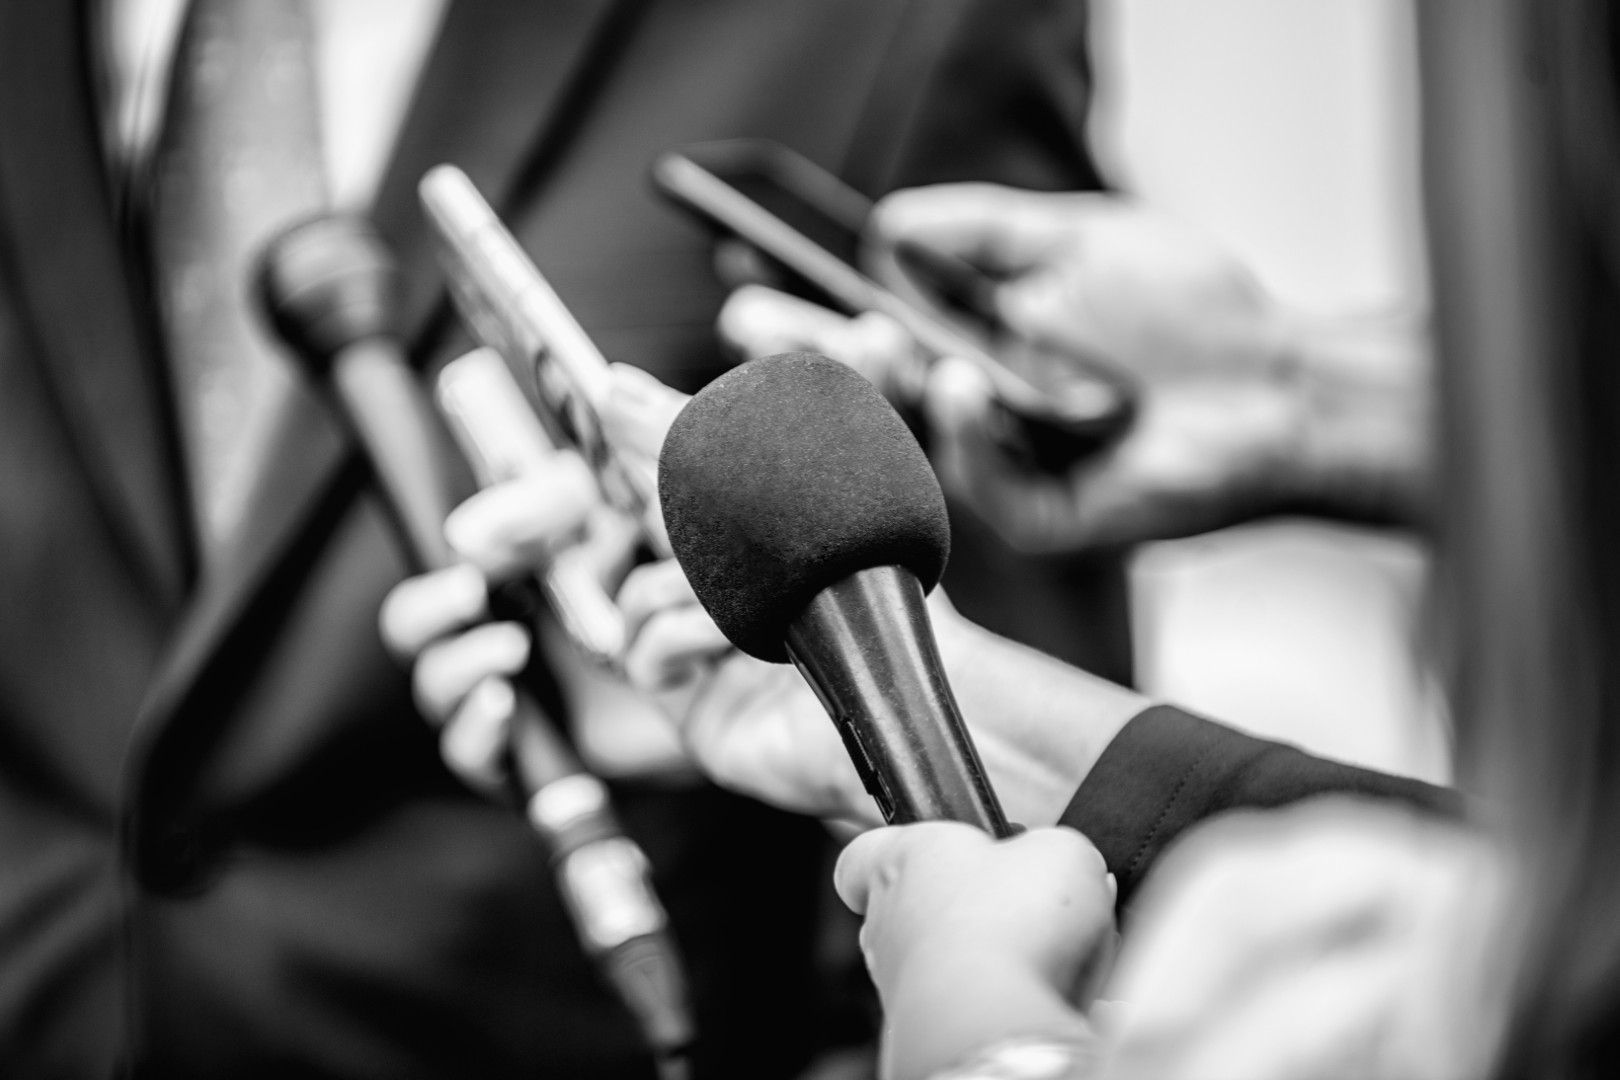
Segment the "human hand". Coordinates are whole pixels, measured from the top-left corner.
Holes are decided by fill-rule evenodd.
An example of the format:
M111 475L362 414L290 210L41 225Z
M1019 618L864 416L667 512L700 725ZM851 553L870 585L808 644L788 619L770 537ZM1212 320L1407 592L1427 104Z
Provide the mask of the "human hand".
M1199 534L1248 520L1284 504L1294 489L1288 477L1296 465L1303 415L1291 389L1269 380L1178 379L1164 385L1143 388L1130 426L1114 443L1056 473L1032 468L1006 452L988 378L969 362L948 356L930 369L922 408L931 436L929 452L942 486L1014 549L1033 554L1071 553Z
M632 684L658 702L674 724L690 757L706 775L722 786L790 811L867 826L883 824L875 803L866 792L827 713L795 667L760 661L733 648L699 603L677 562L669 560L637 567L627 577L619 596L629 641L623 669Z
M585 660L573 641L543 612L537 641L566 701L571 734L582 759L596 774L607 777L656 777L660 783L685 782L695 777L694 767L662 707L625 678L623 649L608 666ZM597 407L605 435L620 466L647 479L649 491L656 479L657 458L669 426L688 398L641 369L615 363ZM615 514L602 521L599 514L591 544L566 553L570 560L608 542L608 523L630 528L619 548L628 555L641 539L643 547L656 549L664 541L661 535L641 537L636 522ZM621 586L633 561L627 558L597 577L610 596ZM638 524L658 527L656 518Z
M617 594L628 640L621 668L631 686L656 703L677 732L687 755L715 783L783 808L819 817L882 824L824 710L795 668L758 661L735 650L702 608L680 568L673 558L633 567ZM669 426L688 398L640 370L616 364L602 416L606 431L622 454L655 465Z
M510 680L527 665L531 646L529 629L514 622L489 622L489 587L545 564L552 554L585 534L599 506L595 483L582 459L572 452L560 452L536 464L524 477L480 491L455 509L445 523L446 539L463 561L453 566L408 578L390 590L379 610L379 628L385 647L410 667L413 695L421 715L441 728L441 753L450 769L475 788L495 791L502 782L501 766L509 733L513 695Z
M736 652L703 610L676 562L668 560L632 569L618 595L628 642L622 667L633 685L660 703L694 762L717 783L794 811L871 826L882 822L826 712L795 669L761 662ZM952 608L941 589L929 597L931 619L940 651L986 768L1013 820L1032 825L1053 823L1098 756L1123 725L1147 705L1139 696L974 626ZM665 430L686 399L640 371L617 367L602 417L617 447L648 460L656 459ZM633 430L614 434L622 424Z
M756 285L734 292L721 312L721 333L750 355L804 349L831 355L866 375L897 405L921 406L928 428L931 457L944 488L1017 549L1035 552L1075 551L1200 532L1243 519L1278 500L1300 435L1301 414L1298 396L1283 378L1257 370L1235 378L1217 373L1164 375L1156 384L1142 386L1135 421L1116 442L1058 474L1036 469L1008 454L988 379L971 362L948 357L924 369L903 329L884 316L872 312L856 320Z
M884 1076L899 1078L929 1075L985 1046L1012 1038L1044 1037L1065 1041L1088 1041L1091 1034L1081 1011L1108 966L1114 940L1113 883L1097 850L1079 833L1063 827L1036 829L999 842L970 825L932 822L874 830L855 838L840 857L834 875L839 896L864 918L860 942L885 1011Z
M1247 267L1207 235L1167 214L1115 194L1092 192L1048 193L979 182L913 188L890 194L875 207L869 229L872 271L891 287L944 318L955 318L949 308L921 289L898 251L908 245L950 255L982 271L993 283L988 291L996 319L1019 339L1093 361L1151 383L1170 376L1272 374L1285 359L1286 324L1282 312Z
M852 319L814 303L756 282L738 286L727 298L716 320L720 338L749 360L784 352L814 351L838 360L866 377L897 407L916 405L921 397L927 366L914 341L896 321L878 312L866 312Z
M893 250L903 242L950 254L981 268L997 281L992 293L997 316L1015 337L1053 354L1119 371L1137 386L1138 408L1133 424L1116 443L1060 475L1031 470L1008 458L997 442L988 380L964 361L938 365L928 379L925 408L942 482L1017 549L1048 552L1118 545L1200 532L1244 519L1280 502L1297 461L1304 414L1281 313L1242 264L1196 230L1118 196L1093 193L1037 193L984 184L959 184L907 190L884 199L872 217L878 272L887 282L948 319L950 313L911 284Z
M782 808L868 827L882 824L876 805L865 790L826 711L795 668L759 661L733 649L700 605L676 562L668 561L640 566L629 574L619 596L629 639L623 668L633 685L662 704L696 765L718 783ZM1034 826L1054 823L1102 752L1126 723L1149 704L1141 696L974 625L955 610L941 588L928 597L930 619L943 663L983 764L1010 820Z
M866 243L867 270L915 304L948 321L961 321L939 298L920 288L896 250L906 244L954 256L985 272L995 283L990 291L997 319L1017 338L1150 381L1176 374L1273 374L1285 359L1286 320L1246 266L1204 233L1168 215L1113 194L1037 192L984 183L957 183L905 189L883 198L873 210ZM838 324L817 315L818 307L796 298L771 310L754 308L763 288L757 284L740 287L720 317L721 334L752 357L795 347L793 328L801 324L870 377L873 356L885 366L897 362L904 338L876 336L839 349ZM885 336L899 329L883 319ZM824 331L810 324L819 318L828 325Z
M902 244L932 248L977 264L996 279L991 305L1007 328L1060 364L1064 354L1123 373L1137 385L1139 408L1132 427L1114 447L1062 477L1033 476L1009 463L986 433L995 429L984 380L964 364L932 373L928 420L941 446L936 455L943 481L1018 548L1066 550L1197 533L1299 503L1359 520L1408 521L1421 517L1427 499L1431 393L1427 331L1420 313L1388 311L1347 318L1303 317L1276 304L1241 264L1206 236L1162 213L1114 196L1093 193L1047 194L970 183L908 190L885 198L874 213L873 271L895 289L951 318L907 277L895 250Z

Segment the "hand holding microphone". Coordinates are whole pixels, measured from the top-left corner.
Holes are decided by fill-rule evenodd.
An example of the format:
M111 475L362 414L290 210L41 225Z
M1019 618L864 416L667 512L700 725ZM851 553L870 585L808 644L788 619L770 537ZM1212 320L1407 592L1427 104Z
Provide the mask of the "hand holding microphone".
M394 318L395 267L379 239L362 218L330 216L308 221L277 238L263 254L259 284L266 311L276 330L325 387L368 458L405 551L417 570L457 572L457 559L444 534L457 493L449 480L448 442L426 394L406 360ZM522 791L529 821L546 844L561 895L569 907L584 948L642 1026L649 1043L666 1067L675 1071L693 1035L683 982L663 910L651 890L646 857L620 830L602 783L586 771L528 693L508 681L483 679L468 695L468 704L484 711L484 737L510 749L513 779ZM575 478L553 520L560 530L582 519L592 482L578 461L560 457L556 476ZM511 671L521 669L524 657L513 650Z
M771 729L752 723L728 723L794 698L775 691L803 686L774 672L761 679L753 660L735 655L698 606L676 603L690 592L672 561L655 493L656 463L669 422L686 399L636 369L609 366L542 275L464 174L442 166L425 177L420 191L458 309L479 340L505 358L550 432L576 446L593 468L605 499L641 524L647 549L665 561L632 570L624 586L626 610L624 673L681 723L687 746L697 748L698 763L722 783L795 810L846 817L855 798L843 799L850 766L837 750L810 760L840 764L839 782L830 783L801 769L805 759L795 757L797 729L760 754L755 736ZM693 716L721 721L697 731L685 721ZM817 714L812 700L809 710L791 709L777 715ZM812 730L825 737L825 724Z
M668 559L632 569L619 595L628 643L622 668L635 686L657 700L676 725L691 759L718 783L790 810L872 826L883 821L816 698L794 671L736 651L703 609L678 565ZM937 591L930 601L941 645L971 708L968 712L986 762L1016 807L1016 820L1033 825L1054 821L1104 746L1145 703L1140 697L966 623ZM591 382L591 427L632 474L651 475L671 421L688 399L639 369L603 363ZM475 289L503 312L501 323L540 341L539 330L510 296L534 294L535 270L522 259L492 263L469 238L501 238L494 250L511 252L487 214L479 213L474 227L451 229L467 252L460 275L483 283ZM541 537L551 526L535 503L495 489L475 498L484 530L545 550ZM807 417L838 416L841 398L817 399L811 387L810 396L790 409ZM812 443L839 439L858 450L861 436L833 425L812 431ZM451 605L435 626L447 632L467 617ZM470 682L465 668L448 663L434 667ZM486 649L482 661L490 674L504 658ZM799 481L791 472L780 479L786 491ZM746 492L717 491L719 503ZM931 478L919 474L920 492L934 486ZM451 213L449 222L466 224L467 214Z
M928 462L899 417L872 385L836 361L810 354L790 354L753 362L722 376L691 401L673 423L659 462L659 492L672 548L703 606L734 645L757 658L796 664L825 706L867 788L887 821L958 820L1002 836L1010 831L949 689L924 605L924 595L943 573L950 533L941 494Z
M1004 1075L994 1064L999 1052L1011 1059L1050 1063L1040 1076L1084 1076L1104 1055L1106 1043L1093 1029L1085 1011L1108 974L1114 948L1114 889L1098 850L1076 830L1060 827L1038 828L1000 842L956 823L932 822L874 830L852 840L838 860L834 880L841 899L862 918L861 947L885 1013L879 1072L892 1078Z
M629 640L623 669L639 688L662 702L694 762L717 783L786 809L869 827L884 821L816 695L794 669L738 651L705 609L713 595L702 601L678 563L668 560L632 569L619 594ZM744 542L759 516L827 513L821 502L853 497L856 506L880 515L879 528L893 532L908 519L883 498L861 488L860 469L882 474L893 463L884 450L898 446L903 459L917 452L914 441L867 441L861 427L876 408L879 427L897 419L852 376L822 386L785 383L778 374L759 383L789 417L778 425L768 410L745 400L717 411L702 403L725 390L718 382L692 404L721 429L700 460L676 467L673 461L708 441L692 409L676 424L664 453L664 495L683 484L687 498L706 485L692 509L694 520L722 532L733 525ZM1141 696L969 623L936 588L927 601L932 631L979 752L1013 820L1031 826L1054 823L1098 757L1126 722L1149 704ZM687 400L642 371L615 365L602 416L613 441L642 455L659 453L670 416ZM935 482L911 459L905 468L917 485L894 497L918 511L933 542ZM731 573L719 565L716 584L723 591L728 580L777 589L752 569ZM803 455L784 457L778 444L788 423L802 427ZM859 469L845 470L824 456L838 446L849 456L869 456ZM825 524L806 524L801 539L833 536ZM924 695L923 715L951 724ZM762 592L750 592L760 611L778 602ZM717 533L709 552L730 543ZM858 394L851 421L849 391Z
M435 380L435 400L484 490L484 496L447 520L447 535L464 555L480 555L482 568L509 577L540 566L538 578L548 611L589 662L607 671L617 667L624 647L624 626L609 593L632 563L636 546L636 525L600 502L589 472L579 454L559 448L537 417L504 360L488 347L475 349L445 364ZM526 520L515 511L543 497L542 491L560 483L588 501L570 535L555 536L545 521L527 521L543 530L525 539L520 529ZM578 466L570 478L555 477L559 461ZM487 489L512 484L516 490L503 499ZM568 479L583 480L584 488L567 487Z
M883 824L822 707L795 669L754 659L734 649L703 609L673 557L633 567L616 597L626 647L617 667L644 701L663 718L658 722L679 744L682 759L720 785L794 812L869 826ZM527 660L527 638L517 627L488 624L484 579L465 566L409 578L393 589L382 610L383 638L398 655L413 662L413 683L424 713L444 724L446 758L473 783L490 784L500 771L500 732L490 733L481 696L469 693L486 679L514 676ZM526 466L527 480L508 481L476 493L449 515L445 533L457 553L498 581L516 571L532 574L588 518L594 493L576 456L566 451ZM670 423L689 399L640 369L615 364L600 415L608 437L623 453L655 464ZM575 716L575 738L583 752L598 731L610 734L623 758L623 720L607 731L598 716ZM553 492L547 499L536 496L541 485Z
M388 592L379 612L379 628L386 647L411 670L413 696L423 716L441 728L441 753L449 767L477 789L495 792L505 781L508 715L495 707L506 699L490 685L520 678L528 665L533 644L532 618L509 611L492 611L492 591L522 581L577 548L571 545L589 523L598 501L586 466L572 453L558 452L530 464L523 476L472 494L447 516L443 532L456 563L407 577ZM615 608L611 627L620 625Z

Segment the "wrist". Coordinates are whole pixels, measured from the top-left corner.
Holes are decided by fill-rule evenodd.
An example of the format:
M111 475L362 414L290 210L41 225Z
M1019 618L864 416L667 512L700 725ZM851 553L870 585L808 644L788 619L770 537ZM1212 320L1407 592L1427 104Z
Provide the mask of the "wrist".
M1009 820L1030 827L1055 824L1096 761L1123 727L1151 704L1145 697L977 626L944 605L935 608L936 636L953 690L980 756Z
M1416 321L1391 319L1295 320L1283 332L1279 370L1286 383L1295 415L1291 438L1276 459L1276 486L1282 506L1375 522L1408 522L1421 518L1427 483L1431 394L1428 382L1427 342Z

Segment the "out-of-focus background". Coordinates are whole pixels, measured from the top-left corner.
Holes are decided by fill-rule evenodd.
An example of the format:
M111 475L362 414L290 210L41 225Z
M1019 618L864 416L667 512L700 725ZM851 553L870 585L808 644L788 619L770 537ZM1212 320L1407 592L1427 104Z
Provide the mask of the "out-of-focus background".
M1212 231L1251 265L1272 292L1309 315L1338 319L1420 319L1427 301L1418 186L1414 26L1410 0L1096 0L1093 39L1099 91L1093 127L1095 149L1113 183ZM1146 691L1331 756L1436 780L1447 778L1445 721L1422 658L1424 550L1411 534L1310 522L1275 522L1141 548L1131 570L1138 681Z

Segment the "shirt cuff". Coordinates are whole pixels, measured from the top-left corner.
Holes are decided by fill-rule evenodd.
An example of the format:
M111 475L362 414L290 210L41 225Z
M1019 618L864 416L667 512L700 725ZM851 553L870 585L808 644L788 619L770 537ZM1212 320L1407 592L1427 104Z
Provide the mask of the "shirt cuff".
M1102 753L1059 820L1083 833L1098 847L1119 884L1119 903L1124 906L1164 849L1189 827L1227 809L1276 807L1330 792L1399 800L1420 809L1443 814L1459 814L1462 806L1455 791L1312 756L1292 746L1261 739L1169 706L1151 707L1130 720Z

